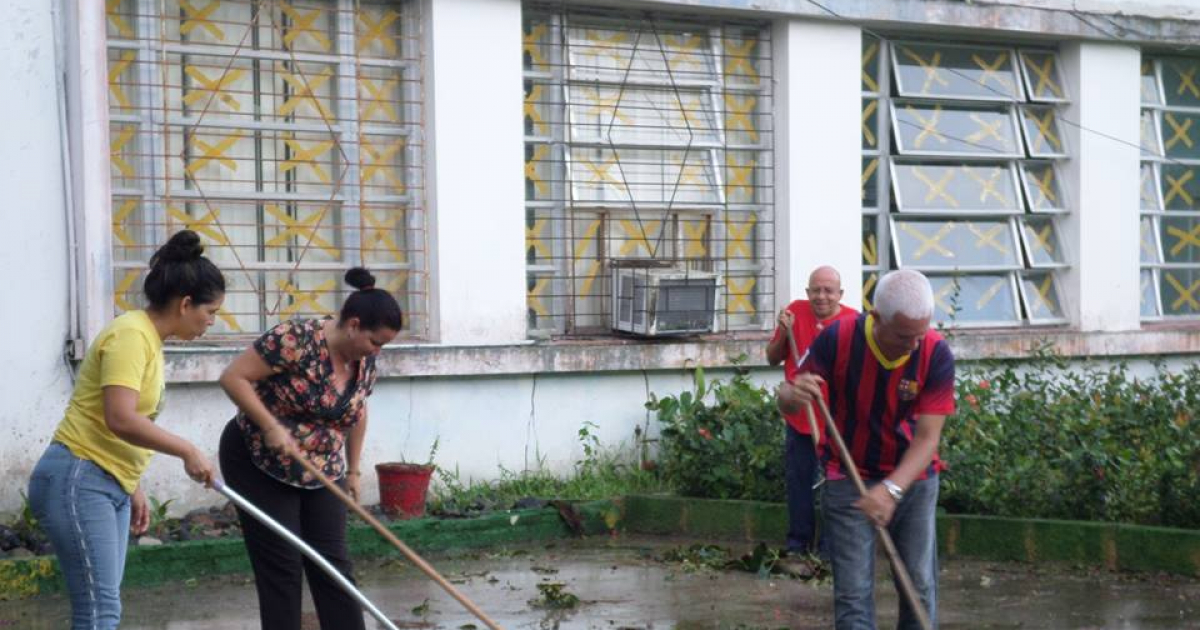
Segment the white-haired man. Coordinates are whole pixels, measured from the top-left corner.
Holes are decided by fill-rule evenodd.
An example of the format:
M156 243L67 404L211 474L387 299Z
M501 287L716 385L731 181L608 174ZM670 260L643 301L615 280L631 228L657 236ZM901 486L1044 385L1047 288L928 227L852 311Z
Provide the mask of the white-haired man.
M938 473L943 467L936 453L945 417L953 413L954 360L946 341L929 326L935 309L929 279L914 270L898 270L885 275L876 287L874 309L851 322L839 322L827 328L814 342L800 368L801 374L779 388L780 407L786 411L800 410L820 396L823 382L828 388L831 413L869 491L860 498L835 449L825 447L827 481L822 498L834 579L835 625L838 630L863 630L876 628L873 586L875 547L874 524L886 525L927 611L936 626L937 564L935 514L938 492ZM919 628L918 621L902 597L898 628Z
M785 468L785 485L788 520L786 547L789 557L781 562L781 566L788 572L804 577L812 576L816 569L807 557L815 553L828 560L827 546L822 538L818 549L817 540L814 483L818 478L819 462L815 446L820 443L824 429L818 425L818 433L813 435L807 418L801 412L784 415L787 424L784 456ZM844 294L840 274L831 266L820 266L811 272L806 290L806 299L793 301L780 313L776 330L766 349L766 356L771 366L784 362L784 380L791 381L799 372L800 362L814 340L825 328L840 320L857 318L858 311L839 302ZM791 354L786 332L791 329L799 356Z

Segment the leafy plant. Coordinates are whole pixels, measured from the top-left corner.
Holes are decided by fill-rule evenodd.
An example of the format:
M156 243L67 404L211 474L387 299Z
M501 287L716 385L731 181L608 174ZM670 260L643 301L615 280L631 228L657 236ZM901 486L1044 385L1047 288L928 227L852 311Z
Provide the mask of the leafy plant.
M548 469L543 458L539 458L536 466L529 470L515 471L500 465L498 478L490 481L463 480L459 471L438 469L439 486L434 489L431 507L432 514L461 516L481 513L496 509L508 509L520 500L532 498L546 499L591 500L612 498L630 494L656 492L666 489L654 472L642 470L637 461L637 456L631 449L605 446L594 432L596 425L586 421L577 432L585 457L576 463L570 473L562 476Z
M529 600L529 605L538 608L559 610L576 608L580 603L580 598L567 590L565 583L549 582L536 584L540 597Z
M947 421L940 451L949 468L942 480L941 503L951 512L1013 516L1109 521L1197 528L1200 524L1200 438L1196 418L1200 411L1200 366L1192 364L1178 374L1159 368L1150 378L1135 378L1126 365L1078 365L1045 351L1035 360L1021 364L997 363L982 365L965 372L958 381L958 413Z
M401 455L400 461L404 463L417 464L426 467L435 467L434 461L440 445L440 436L436 437L431 447L427 458L421 463L410 461L402 454Z
M169 508L175 499L169 499L161 502L156 496L149 496L147 500L150 504L148 534L164 541L171 537L172 532L179 528L179 520L169 517Z
M777 501L784 496L783 428L773 395L764 388L751 383L747 372L740 370L727 382L716 380L706 383L704 371L697 367L693 377L694 390L660 398L653 395L645 406L656 413L660 428L660 448L659 465L665 480L672 489L686 496Z

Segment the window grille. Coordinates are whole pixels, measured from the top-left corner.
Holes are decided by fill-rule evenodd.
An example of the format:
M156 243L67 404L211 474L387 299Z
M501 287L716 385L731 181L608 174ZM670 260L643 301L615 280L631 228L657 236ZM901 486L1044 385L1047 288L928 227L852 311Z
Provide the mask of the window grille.
M532 337L606 332L612 320L612 271L624 264L648 260L679 270L714 273L723 278L724 290L717 307L719 326L725 330L760 329L771 324L774 300L774 237L771 42L765 23L700 21L683 15L574 9L530 4L525 6L524 33L525 93L527 312Z
M1143 319L1192 318L1200 314L1200 183L1196 180L1200 172L1200 135L1195 128L1200 121L1200 92L1195 77L1200 70L1200 59L1169 56L1143 56L1141 71L1141 126L1140 211L1141 314Z
M346 268L362 264L373 270L381 287L394 293L406 314L404 337L419 338L428 334L426 220L423 200L422 65L418 3L351 0L107 0L107 15L115 312L138 307L147 260L169 235L186 227L199 233L209 256L225 273L229 291L211 336L254 335L285 319L334 314L349 289L341 280Z
M1070 154L1057 117L1068 96L1056 52L1040 49L885 40L864 34L862 60L862 176L864 303L868 309L879 275L890 269L913 268L928 274L935 292L935 320L957 326L1064 322L1066 318L1059 286L1059 274L1070 263L1058 234L1058 217L1068 210L1060 175L1060 164Z

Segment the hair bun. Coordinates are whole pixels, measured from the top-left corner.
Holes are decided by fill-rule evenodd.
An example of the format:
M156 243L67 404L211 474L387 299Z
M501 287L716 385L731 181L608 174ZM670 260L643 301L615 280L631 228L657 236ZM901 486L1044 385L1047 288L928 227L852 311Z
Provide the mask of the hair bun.
M374 288L376 279L369 271L362 267L356 267L349 270L345 275L345 282L359 290L369 290Z
M160 262L168 263L193 261L202 257L205 248L201 243L199 235L194 231L185 229L174 234L155 254L151 262L151 267Z

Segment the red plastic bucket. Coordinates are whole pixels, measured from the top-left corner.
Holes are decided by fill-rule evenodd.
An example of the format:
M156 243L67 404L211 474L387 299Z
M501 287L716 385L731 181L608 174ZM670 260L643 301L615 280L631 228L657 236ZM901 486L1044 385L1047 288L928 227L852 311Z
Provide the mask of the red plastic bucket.
M383 463L375 465L379 483L381 508L385 513L404 519L420 517L424 514L427 490L434 467L418 464L396 463Z

